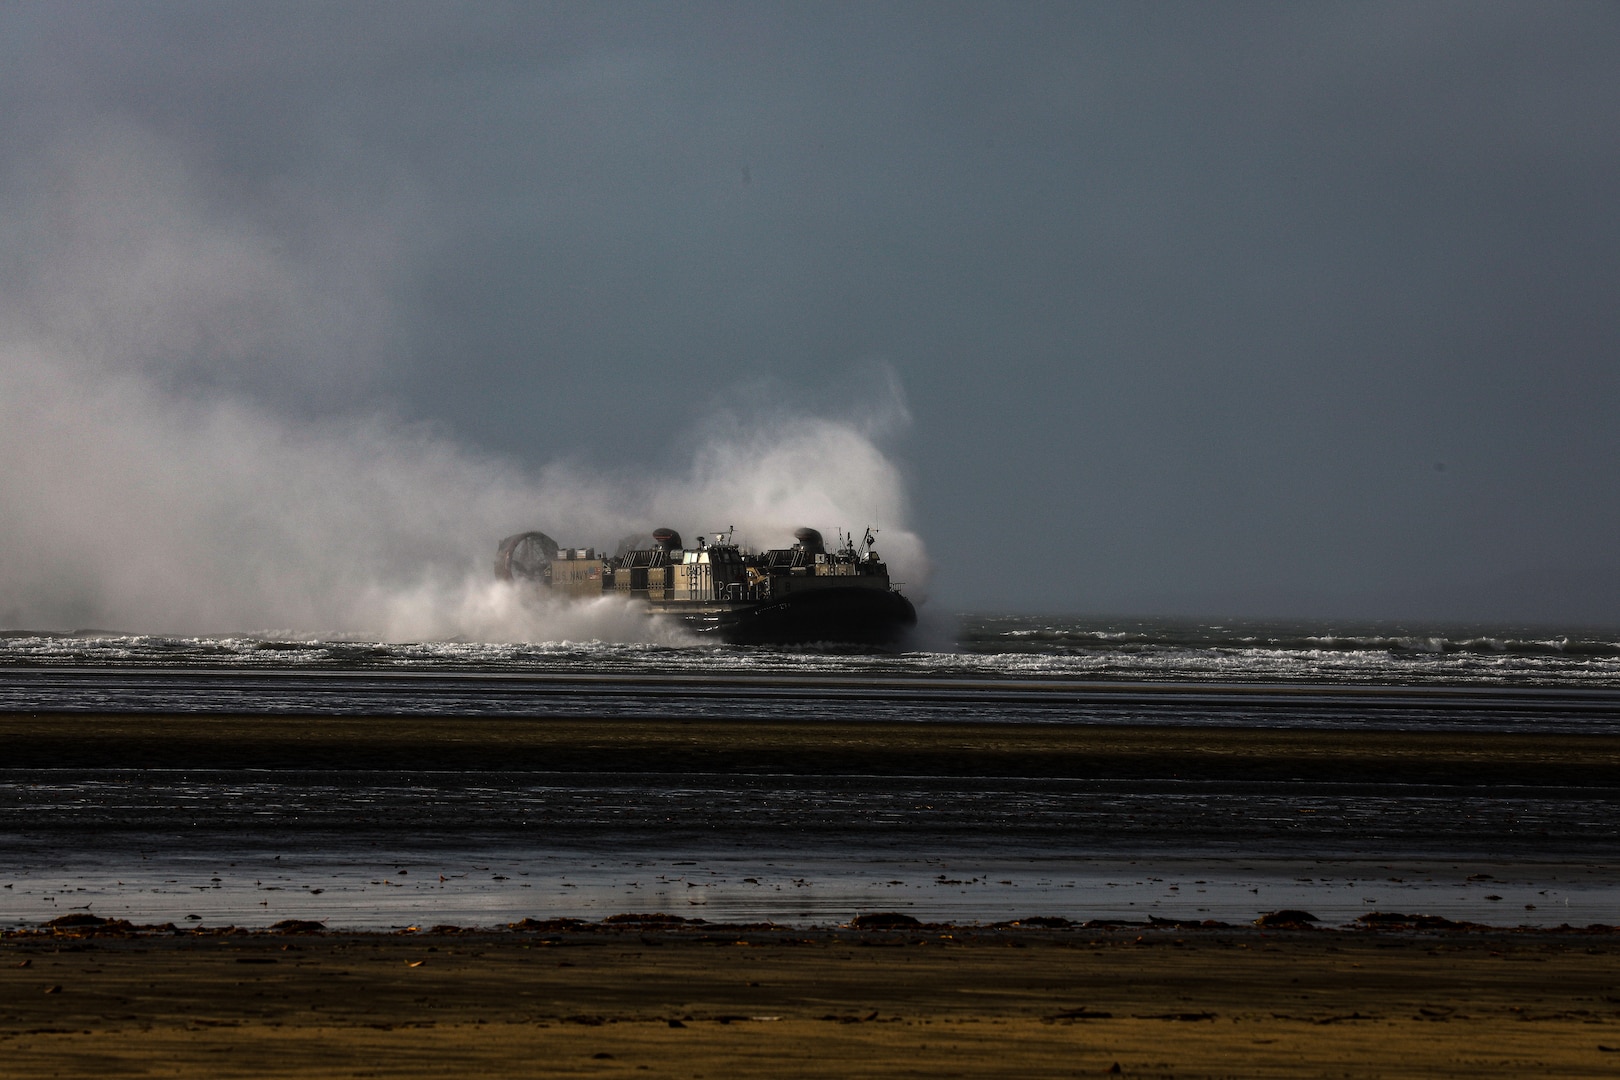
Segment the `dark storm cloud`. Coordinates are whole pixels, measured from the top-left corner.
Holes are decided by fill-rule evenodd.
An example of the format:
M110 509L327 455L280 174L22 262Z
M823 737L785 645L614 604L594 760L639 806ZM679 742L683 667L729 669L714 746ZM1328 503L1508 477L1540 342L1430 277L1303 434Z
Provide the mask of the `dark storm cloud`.
M535 467L561 458L602 470L657 464L715 415L769 416L777 408L847 415L896 371L914 421L893 448L911 476L914 519L937 561L936 600L970 607L1616 620L1620 346L1620 65L1613 60L1620 10L1606 4L823 6L58 5L14 7L3 16L4 96L14 109L2 161L9 199L56 207L57 221L91 247L113 242L72 197L90 168L133 170L132 200L156 184L187 211L275 253L272 267L229 254L175 294L263 274L206 327L166 320L143 347L170 379L252 396L291 416L375 401ZM97 293L120 321L149 301L106 284ZM25 242L2 271L14 281L38 274ZM66 314L40 300L8 317L60 323Z

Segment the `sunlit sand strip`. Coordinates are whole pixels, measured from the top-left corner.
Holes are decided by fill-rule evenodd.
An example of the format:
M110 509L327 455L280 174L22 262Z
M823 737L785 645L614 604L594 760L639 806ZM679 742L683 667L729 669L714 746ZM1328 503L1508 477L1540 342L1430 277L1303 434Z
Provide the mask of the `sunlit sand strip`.
M128 938L81 937L69 932L0 937L0 1050L18 1075L138 1074L157 1066L179 1076L309 1075L525 1074L543 1062L547 1075L816 1076L1238 1075L1259 1077L1612 1076L1620 1046L1620 940L1606 934L1034 929L971 930L947 926L813 933L737 928L692 931L631 922L620 928L363 936L162 934Z

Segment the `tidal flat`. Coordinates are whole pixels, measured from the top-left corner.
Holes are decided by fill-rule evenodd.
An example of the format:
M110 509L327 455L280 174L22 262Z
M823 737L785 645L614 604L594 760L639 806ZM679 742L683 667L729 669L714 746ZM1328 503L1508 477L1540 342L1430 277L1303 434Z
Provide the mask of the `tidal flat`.
M602 917L621 911L663 909L720 920L834 925L871 910L899 910L928 921L987 922L1030 916L1247 921L1278 907L1306 907L1336 926L1373 910L1413 911L1505 926L1620 923L1620 741L1608 734L1045 724L643 720L576 718L61 713L0 715L0 927L27 927L77 910L136 921L266 926L285 918L324 920L331 929L387 930L422 921L498 926L527 917Z
M1159 1076L1612 1076L1620 1058L1620 740L1576 731L1008 723L986 702L985 720L943 723L573 717L61 712L0 714L0 1052L21 1075L412 1076L433 1073L718 1076L1154 1075ZM1317 916L1289 927L1255 926L1255 919L1286 906ZM855 920L886 913L908 916L876 929Z

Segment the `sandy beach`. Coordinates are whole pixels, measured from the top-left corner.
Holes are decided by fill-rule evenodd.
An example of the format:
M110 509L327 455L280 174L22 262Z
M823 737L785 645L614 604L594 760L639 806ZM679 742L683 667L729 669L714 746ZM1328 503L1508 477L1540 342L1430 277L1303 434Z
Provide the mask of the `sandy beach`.
M0 939L0 1050L12 1075L329 1076L523 1075L590 1076L988 1076L1083 1075L1300 1077L1613 1076L1620 1065L1620 934L1401 929L1364 931L1177 927L950 927L814 930L622 921L610 924L555 924L498 932L421 931L388 935L162 931L129 935L111 927L41 929Z
M0 1055L17 1075L338 1076L494 1075L1027 1076L1613 1076L1620 1067L1620 955L1610 810L1620 749L1610 736L1552 733L1021 724L95 714L0 715L8 754L9 929L0 934ZM1312 929L1254 926L1255 915L1294 903L1323 917ZM850 917L895 910L921 917L918 925L850 927ZM679 911L680 920L606 919L613 912Z

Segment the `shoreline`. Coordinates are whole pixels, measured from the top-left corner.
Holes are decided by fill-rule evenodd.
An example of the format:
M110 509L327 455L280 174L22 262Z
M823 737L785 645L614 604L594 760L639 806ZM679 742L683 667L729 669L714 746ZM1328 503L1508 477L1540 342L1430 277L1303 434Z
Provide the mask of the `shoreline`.
M994 921L1040 911L1077 919L1145 915L1242 921L1283 906L1304 907L1341 922L1390 905L1474 922L1620 922L1620 843L1605 826L1620 798L1620 737L1596 735L1043 724L207 715L0 714L8 761L0 779L0 926L82 909L142 921L256 922L326 918L358 930L447 921L503 923L527 916L599 917L620 910L707 908L715 918L837 923L864 911L893 909L930 919Z
M0 931L0 1053L22 1075L335 1076L547 1073L558 1076L1094 1075L1416 1077L1612 1076L1620 1063L1620 860L1606 820L1620 793L1620 738L1592 734L1104 724L193 714L0 714L8 756L0 854L15 868L0 899L28 929ZM1253 915L1287 905L1360 929L1252 926ZM410 933L315 930L323 916L415 924ZM90 922L162 902L175 928ZM856 928L850 916L900 912L930 920ZM610 913L675 910L684 920L613 920ZM1598 926L1507 927L1534 905L1535 918ZM992 902L1011 920L962 918ZM66 910L79 924L39 925Z

